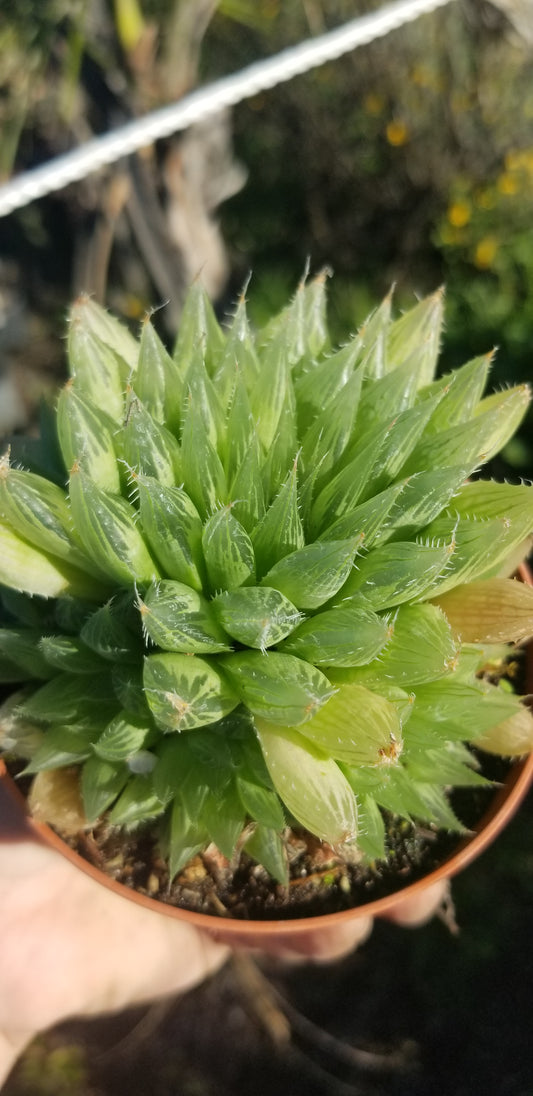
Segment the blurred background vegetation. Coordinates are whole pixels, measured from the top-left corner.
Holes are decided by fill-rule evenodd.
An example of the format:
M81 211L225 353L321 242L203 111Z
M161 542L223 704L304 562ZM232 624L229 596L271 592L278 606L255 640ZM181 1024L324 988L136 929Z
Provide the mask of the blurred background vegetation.
M347 335L395 282L399 308L444 282L447 287L447 326L442 368L499 345L493 384L528 379L533 321L533 17L530 0L460 0L336 61L240 105L236 110L163 142L0 221L0 348L20 363L27 393L32 365L39 375L57 362L66 300L84 288L134 323L150 306L169 301L157 320L169 335L177 325L184 289L198 270L222 311L231 304L251 268L255 272L249 291L252 314L259 323L290 294L308 258L315 269L327 264L336 272L331 287L333 325L339 339ZM6 9L0 23L0 172L4 180L132 117L178 98L194 87L379 6L379 0L89 0L19 0ZM512 470L523 475L532 469L531 421L505 453Z
M493 385L532 379L533 332L533 20L531 0L459 0L344 58L250 100L235 109L0 220L0 434L28 427L41 394L52 393L62 375L65 308L73 295L85 288L136 326L147 308L168 302L156 315L162 335L172 336L187 284L199 271L222 316L254 269L248 295L254 322L263 322L291 293L306 265L332 267L331 316L337 338L347 337L395 282L398 308L446 283L447 305L443 370L498 345ZM354 960L325 974L267 971L291 1002L343 1042L329 1044L292 1014L305 1056L276 1044L276 1037L253 1007L254 991L233 970L171 1010L59 1031L32 1046L5 1096L68 1092L80 1096L143 1091L201 1096L282 1091L289 1096L360 1093L532 1096L533 1074L528 1057L532 944L526 925L533 903L531 849L533 807L529 803L505 839L455 886L461 934L456 938L439 923L408 937L385 925ZM380 5L380 0L31 0L9 0L0 11L0 181L35 165L216 78ZM533 479L533 421L530 417L496 472ZM361 1060L342 1049L344 1040L366 1047Z

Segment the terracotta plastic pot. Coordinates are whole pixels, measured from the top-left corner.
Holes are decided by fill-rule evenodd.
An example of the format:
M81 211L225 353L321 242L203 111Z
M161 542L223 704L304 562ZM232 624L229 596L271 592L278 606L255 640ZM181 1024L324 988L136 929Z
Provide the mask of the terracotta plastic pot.
M472 834L459 841L456 851L429 874L394 893L347 910L318 916L286 920L252 921L233 920L194 912L174 907L139 893L114 880L85 860L65 843L50 827L33 819L27 812L25 800L0 759L0 781L4 790L25 813L27 832L57 851L91 877L118 895L160 914L186 921L220 941L231 945L268 946L269 940L275 940L276 948L285 942L289 946L322 929L331 932L335 927L355 918L391 915L396 907L406 899L414 898L431 885L450 878L462 870L482 853L505 827L524 798L533 780L533 753L512 765L505 784L495 793L489 808ZM533 644L529 644L527 653L528 661L527 676L530 689L533 685ZM520 570L521 579L533 585L532 573L523 565Z

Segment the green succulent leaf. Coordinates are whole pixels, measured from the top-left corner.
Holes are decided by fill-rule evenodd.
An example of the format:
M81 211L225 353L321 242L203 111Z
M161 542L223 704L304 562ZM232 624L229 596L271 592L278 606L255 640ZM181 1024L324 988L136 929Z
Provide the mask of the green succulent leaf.
M304 478L311 472L320 461L320 474L316 489L320 489L343 454L350 441L361 394L362 370L356 370L341 390L317 417L303 438L300 457Z
M293 367L304 358L306 353L306 311L305 306L306 274L299 284L297 290L292 299L278 314L271 318L258 334L257 343L263 352L273 343L278 340L280 344L285 343L288 363Z
M279 418L277 432L269 449L263 466L262 473L265 501L270 502L275 496L281 483L293 464L299 447L296 419L296 412L295 401L292 383L289 377L287 384L287 392L286 399Z
M363 686L355 684L343 684L332 698L307 722L301 725L299 732L305 739L310 741L326 755L352 765L389 765L398 761L402 748L401 722L397 710L393 704Z
M139 349L138 364L134 380L135 392L146 409L156 422L177 433L180 427L183 390L183 377L177 364L169 355L148 317L143 320Z
M227 424L225 447L225 469L228 482L232 483L238 471L241 467L253 442L257 440L257 434L251 410L247 388L240 369L234 366L235 375Z
M130 712L123 710L117 714L94 743L93 748L95 753L105 760L112 762L125 762L143 748L151 732L151 726L142 717L136 716Z
M102 586L87 574L75 567L70 567L68 563L32 545L8 526L0 522L0 583L15 591L19 591L39 597L83 597L90 601L99 601L102 595Z
M277 830L263 825L258 824L245 843L245 851L255 860L264 866L271 876L284 886L288 885L289 877L288 857L284 844Z
M162 570L168 577L185 583L198 591L202 591L202 522L197 510L187 493L178 487L166 487L152 477L135 476L135 484L138 495L140 522L144 538Z
M58 726L49 729L24 770L24 775L28 775L81 763L92 755L92 740L96 732L79 731L71 728Z
M184 402L183 416L190 405L194 407L197 420L202 422L203 432L214 449L219 448L225 434L224 426L225 416L224 411L219 401L215 387L208 374L203 359L196 354L193 358L185 377L185 388L186 398Z
M234 589L255 576L255 558L252 542L247 532L232 514L232 507L229 505L218 510L206 521L202 535L202 546L210 587L213 592Z
M402 471L409 456L423 434L434 409L439 403L438 397L416 406L401 412L389 426L384 435L382 444L377 451L376 459L370 475L370 482L374 484L374 489L384 487Z
M149 655L144 661L144 685L148 702L157 724L166 732L188 730L215 722L230 712L238 704L238 697L210 662L195 655L166 653Z
M265 452L268 452L275 439L282 412L286 402L290 398L288 354L287 341L279 336L271 343L265 349L260 373L250 393L250 404L258 435Z
M414 406L419 377L419 371L415 368L412 360L408 359L392 373L386 375L377 380L369 381L364 388L359 402L355 429L361 438L380 425L387 429L400 413Z
M431 470L414 474L404 481L405 487L394 504L386 527L381 529L377 535L376 541L392 538L397 539L406 539L409 534L413 535L434 520L451 501L458 494L467 474L467 470L462 466L453 466L449 468Z
M410 480L406 479L392 485L366 501L356 506L354 510L339 518L327 529L320 534L319 541L342 540L351 536L359 538L360 543L368 550L380 534L386 534L391 525L390 516L397 499L401 497Z
M183 417L183 429L181 447L182 472L184 481L187 485L187 492L204 521L209 514L226 501L227 485L223 466L216 448L205 431L202 409L198 401L190 400L186 406Z
M465 584L494 573L506 560L516 548L524 542L531 528L527 512L514 519L504 516L497 519L487 520L451 517L439 517L424 530L424 535L436 541L443 541L449 536L453 537L453 550L445 573L440 580L436 582L431 590L424 593L423 598L439 596L461 584Z
M445 679L418 685L412 715L406 733L409 739L414 739L421 726L430 724L440 738L472 741L500 723L516 714L521 708L520 699L514 694L505 692L493 685L477 680L468 682Z
M33 647L33 658L38 659L39 651L49 668L46 676L51 676L55 672L66 672L83 675L88 674L93 675L106 668L99 657L81 641L71 636L59 635L40 636L38 642L38 651Z
M285 816L278 796L272 789L241 776L236 777L236 787L244 811L254 820L263 826L279 832L285 827Z
M126 418L122 433L122 442L125 461L130 469L145 476L155 478L163 485L172 487L180 476L181 460L179 446L174 436L161 425L156 422L148 410L135 395L132 390L128 390Z
M228 499L232 504L234 516L238 519L248 533L252 532L265 515L265 501L261 469L260 450L258 439L254 436L228 491Z
M129 586L135 581L142 583L151 581L159 575L136 523L136 512L126 500L103 492L84 472L76 468L71 471L69 495L76 531L87 552L102 572L121 585Z
M15 663L2 653L0 656L0 684L14 684L26 682L28 677L27 671L20 666L17 666Z
M202 820L211 839L224 856L231 859L236 851L236 847L243 830L245 821L245 811L233 785L231 785L224 790L222 797L210 792L206 798L202 810Z
M428 384L433 380L439 351L443 321L444 291L440 289L424 299L391 324L387 334L386 353L387 368L395 370L413 355L417 361L417 370L419 377L419 387Z
M220 659L222 668L238 694L250 711L259 714L270 713L270 717L279 723L288 722L298 723L308 718L334 691L322 673L300 659L275 652L264 654L257 651L243 651Z
M57 408L57 427L59 444L66 467L70 469L76 462L80 462L96 484L105 491L116 493L120 492L120 477L114 438L116 431L116 424L106 413L77 391L74 381L70 381L62 390L59 396Z
M214 375L215 388L225 403L229 403L233 392L233 404L235 400L235 383L241 383L245 393L252 387L260 372L260 363L247 316L245 296L243 292L240 297L230 325L227 329L225 347ZM232 433L228 427L228 437ZM246 394L246 404L248 399Z
M437 786L416 781L412 779L403 767L399 766L387 771L387 779L377 786L374 792L375 799L380 806L403 817L418 819L453 832L466 833L465 828L456 817L442 789ZM353 784L357 785L357 774Z
M348 601L357 602L360 596L375 610L390 608L406 602L416 600L438 584L439 577L445 570L453 554L453 542L440 547L433 547L415 542L393 542L376 547L373 551L362 557L339 593L336 604L341 606Z
M226 770L222 770L223 778L220 770L215 774L211 771L209 766L195 756L191 755L191 766L180 784L179 795L190 818L196 820L201 819L204 806L208 796L213 790L222 793L232 775L228 776Z
M275 564L262 580L262 585L280 590L298 609L312 610L321 606L338 592L346 581L351 571L360 540L353 539L322 541L307 545L285 557Z
M57 675L40 687L27 699L22 703L20 710L23 715L40 723L53 723L82 727L109 721L116 709L111 683L106 674L101 673L83 677L65 672Z
M386 352L386 345L387 333L391 319L392 290L387 295L378 307L369 316L359 331L358 336L362 340L363 352L363 364L366 380L377 380L384 376L387 371Z
M119 597L106 602L103 606L90 615L81 628L80 637L84 644L101 657L113 663L131 662L136 660L140 653L140 645L128 624L128 613Z
M524 530L533 527L533 488L528 485L516 485L502 484L491 481L478 480L470 483L464 483L454 497L452 511L460 516L480 521L488 521L502 519L512 524L522 521Z
M105 405L105 409L114 421L121 422L123 415L125 378L121 375L120 360L114 349L97 337L86 322L85 310L72 309L68 339L68 358L71 377L75 380L76 389L98 407Z
M420 684L441 678L452 669L457 653L457 648L449 625L444 614L433 605L420 604L400 607L395 617L392 637L378 659L365 666L351 669L332 668L327 674L334 683L352 682L362 684L378 692L383 683L399 686L408 691Z
M72 518L64 491L41 476L11 468L4 457L0 462L0 517L18 535L36 548L52 555L74 567L84 569L92 567L85 553L77 547L72 534Z
M208 654L231 650L231 646L210 609L208 601L192 588L173 580L163 580L152 584L147 590L143 598L138 597L138 605L145 633L155 645L166 651L188 652Z
M170 803L179 792L193 765L193 759L190 753L188 741L188 736L173 735L159 738L156 747L157 758L152 775L154 789L162 803Z
M302 619L302 615L290 601L281 594L278 590L254 586L221 593L212 603L214 613L225 632L233 638L244 645L263 651L277 644L293 631Z
M53 670L47 662L39 648L42 633L34 629L16 627L0 628L0 653L10 664L24 672L21 680L36 679L47 680L53 676Z
M487 461L501 449L515 432L523 419L529 404L530 394L526 384L495 394L497 398L488 397L479 403L474 418L435 434L423 435L411 454L403 470L403 474L415 473L422 468L442 467L453 464L465 464L470 472Z
M303 303L303 329L304 351L302 357L309 357L314 358L320 353L328 350L329 344L329 336L326 313L326 284L331 272L327 267L321 271L310 281L304 283L302 291Z
M224 334L218 323L209 298L200 281L196 280L191 286L186 297L180 320L179 333L173 353L173 359L184 376L193 359L200 353L209 372L212 373L219 360L225 344Z
M336 521L348 517L355 509L360 497L368 488L370 474L376 462L376 457L384 441L384 435L381 429L372 432L369 440L359 447L355 455L346 466L330 478L328 483L318 492L311 512L310 525L311 535L317 536L328 531Z
M90 332L93 336L113 350L117 358L123 380L127 380L137 367L139 348L136 340L124 324L118 320L86 293L82 293L73 304L71 312L71 321L73 325L79 324L81 328Z
M377 861L385 859L387 854L386 845L386 835L384 819L380 809L371 795L362 795L358 800L359 830L357 845L368 861Z
M258 577L262 576L279 560L305 545L303 528L299 512L297 469L297 461L294 461L292 468L259 525L253 531L252 538Z
M89 825L94 824L117 798L127 783L130 775L126 765L105 761L101 758L92 756L83 765L81 776L81 790L86 818Z
M136 775L130 779L116 801L109 814L109 820L112 825L131 827L157 817L163 813L164 807L154 791L150 777L145 775Z
M335 691L321 671L301 659L289 654L274 652L245 651L221 657L219 661L225 674L243 702L253 714L281 724L297 725L310 718L329 698Z
M299 823L322 839L334 845L356 837L358 825L356 800L347 780L333 759L326 756L292 727L281 727L256 719L257 732L272 781L282 801Z
M207 834L204 828L196 822L192 822L180 798L176 797L172 807L169 840L169 871L170 879L173 880L191 859L207 844Z
M461 743L447 742L440 748L432 748L411 752L405 761L406 771L412 779L418 782L442 786L451 785L455 787L490 787L491 782L476 770L473 755L463 748ZM458 755L454 752L458 746L462 752Z
M370 609L353 606L336 608L319 613L299 625L282 645L281 649L307 660L317 666L354 666L366 664L378 656L390 638L389 622L386 618L380 617Z
M492 362L494 356L492 352L476 358L419 391L419 400L425 400L438 394L444 396L432 414L426 430L427 435L446 430L470 419L475 412L481 398Z
M140 659L136 664L117 663L112 669L112 682L114 693L121 706L134 715L146 720L150 715L143 682L143 666Z
M6 587L0 588L0 611L3 611L3 619L11 624L17 623L21 625L43 631L50 627L53 620L56 619L57 607L65 602L75 601L72 599L62 599L52 602L40 597L34 596Z
M295 385L295 393L297 401L299 430L301 434L310 427L312 422L335 397L342 391L353 374L361 353L362 344L360 336L356 336L343 348L301 374Z

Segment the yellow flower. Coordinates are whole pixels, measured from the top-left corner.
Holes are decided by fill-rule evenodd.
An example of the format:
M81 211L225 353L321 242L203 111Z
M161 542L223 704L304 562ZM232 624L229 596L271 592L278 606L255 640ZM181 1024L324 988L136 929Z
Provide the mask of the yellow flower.
M504 161L505 171L507 173L529 172L533 171L533 149L524 148L517 150L510 150L506 153Z
M497 184L499 192L504 195L511 196L517 193L518 187L518 181L514 175L508 172L504 172L498 179Z
M474 264L480 269L488 269L492 266L498 247L498 243L494 236L486 236L481 239L476 246L474 254Z
M388 143L394 147L399 147L405 144L409 139L409 132L407 127L401 120L393 120L387 124L385 133Z
M450 224L455 228L461 228L470 222L471 214L471 208L470 203L463 199L461 199L452 203L448 208L447 217Z

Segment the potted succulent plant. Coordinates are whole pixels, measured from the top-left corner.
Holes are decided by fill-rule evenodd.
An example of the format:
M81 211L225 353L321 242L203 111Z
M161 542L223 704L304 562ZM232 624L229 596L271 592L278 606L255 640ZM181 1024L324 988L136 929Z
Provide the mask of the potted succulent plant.
M301 284L292 302L260 332L252 334L242 298L226 330L219 325L199 283L190 290L173 356L166 351L147 317L139 340L86 296L72 307L68 339L69 379L42 436L8 452L0 463L1 674L10 691L1 713L0 744L9 771L25 785L34 823L78 862L144 903L213 926L211 915L224 914L228 936L243 937L280 918L288 932L305 931L307 913L350 917L367 898L388 909L398 888L430 870L449 875L483 846L526 789L533 763L512 768L502 804L486 830L472 838L477 819L457 816L449 789L467 787L482 798L504 769L484 771L479 756L522 757L533 747L533 719L508 680L508 654L533 633L533 589L511 577L527 551L533 521L533 487L470 479L512 436L528 408L529 390L523 385L483 397L491 354L435 380L443 307L440 291L394 321L388 297L355 336L337 351L330 346L325 313L325 276ZM400 868L397 882L390 884L391 862Z

